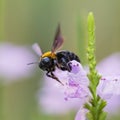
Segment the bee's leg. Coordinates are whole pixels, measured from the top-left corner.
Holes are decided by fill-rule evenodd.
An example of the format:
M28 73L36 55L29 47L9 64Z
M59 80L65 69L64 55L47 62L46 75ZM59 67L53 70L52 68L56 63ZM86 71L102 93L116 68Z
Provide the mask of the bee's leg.
M52 78L59 82L60 84L64 85L52 72L47 72L46 74L47 76ZM49 73L50 73L50 74L49 75Z
M61 59L62 62L58 64L57 65L58 68L62 70L66 70L70 72L71 71L71 67L70 62L65 61L64 57L63 59Z
M68 61L67 65L69 69L68 71L70 72L72 69L71 64L73 63L69 62Z

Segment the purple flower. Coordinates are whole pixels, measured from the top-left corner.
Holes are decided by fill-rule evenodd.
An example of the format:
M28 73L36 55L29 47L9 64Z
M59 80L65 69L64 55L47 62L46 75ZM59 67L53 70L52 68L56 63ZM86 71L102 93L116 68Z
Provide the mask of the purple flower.
M87 97L89 92L88 91L88 83L89 83L88 79L86 75L86 73L83 68L82 65L74 60L72 61L71 62L72 71L67 73L67 77L68 79L65 86L66 88L65 92L64 92L66 96L66 99L71 98L82 98Z
M120 87L119 89L120 83L120 53L115 53L117 54L114 54L102 60L97 66L97 68L99 72L102 76L100 83L98 87L98 93L101 94L102 92L102 97L105 98L107 98L108 95L108 98L112 96L113 95L120 95Z
M97 89L98 93L101 97L107 101L107 106L105 107L105 111L109 112L107 113L111 113L113 114L119 111L120 107L120 101L119 103L120 97L120 53L115 53L117 54L114 54L104 59L97 65L97 69L100 74L101 72L102 77L99 84ZM85 120L85 115L87 111L83 108L80 108L80 109L76 116L75 120ZM108 115L109 117L109 114Z
M78 112L76 117L75 120L85 120L85 115L87 111L84 109L83 108L84 103L88 101L91 96L88 89L89 80L88 80L86 72L83 68L81 64L75 61L71 61L72 65L71 63L72 70L71 72L63 71L57 69L55 72L55 74L64 85L65 86L63 86L54 80L50 78L45 77L46 81L45 86L42 91L42 95L40 97L40 103L44 109L48 110L50 114L50 112L56 110L56 113L60 113L62 110L67 112L67 110L72 109L79 106L80 108L79 112ZM120 103L118 103L118 99L120 94L120 70L119 64L120 66L120 54L116 54L107 58L97 65L97 69L99 73L103 76L102 77L98 86L98 90L97 88L98 93L102 98L106 100L108 104L105 111L110 112L110 109L107 108L115 108L111 105L115 105L116 104L111 101L112 100L114 99L118 106ZM71 101L74 101L72 104ZM76 101L74 100L77 100L77 103ZM49 107L49 108L47 107L48 105ZM51 85L50 83L51 81ZM47 96L47 100L46 98ZM63 98L64 96L64 100ZM58 109L59 107L59 111Z
M75 100L70 99L67 101L63 98L65 98L64 93L64 88L59 85L59 83L54 80L50 78L47 78L44 82L43 88L42 88L38 94L39 96L38 95L39 99L40 109L44 112L48 114L66 114L71 110L78 110L80 105L84 103L82 103L84 101L79 102L81 101L78 99L73 99Z
M102 60L97 66L98 72L101 73L102 77L102 78L98 87L98 93L102 98L106 99L107 103L107 106L105 108L106 111L110 113L114 113L120 108L120 104L119 99L120 101L120 53L116 53L114 54L113 54Z
M104 100L106 97L106 99L110 97L112 97L112 95L120 95L120 87L119 89L120 83L120 75L115 76L117 75L112 76L114 75L110 75L108 76L103 76L100 81L98 88L98 92L102 98L103 96Z
M60 71L62 70L57 69L54 74L59 78L64 85L64 86L59 83L56 81L52 79L45 76L45 81L44 86L46 86L42 88L42 91L39 100L42 107L44 111L48 113L59 114L65 113L69 112L69 111L77 108L87 101L89 92L88 89L88 79L86 75L86 73L82 67L81 64L75 61L70 62L72 63L72 71L70 72L64 71ZM73 97L74 99L74 100L72 99Z
M5 79L6 81L17 80L21 78L30 76L31 72L33 72L33 67L26 66L28 65L26 64L30 62L34 60L32 59L35 58L32 54L27 47L19 46L8 43L2 43L4 44L0 44L0 77Z

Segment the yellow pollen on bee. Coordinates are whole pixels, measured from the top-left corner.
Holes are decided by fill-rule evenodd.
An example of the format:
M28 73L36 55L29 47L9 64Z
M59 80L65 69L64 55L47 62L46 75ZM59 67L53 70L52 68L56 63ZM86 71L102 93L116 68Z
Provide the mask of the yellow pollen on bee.
M55 57L56 59L56 54L51 52L52 51L47 51L49 52L45 52L41 57L43 58L46 57L50 57L54 59Z

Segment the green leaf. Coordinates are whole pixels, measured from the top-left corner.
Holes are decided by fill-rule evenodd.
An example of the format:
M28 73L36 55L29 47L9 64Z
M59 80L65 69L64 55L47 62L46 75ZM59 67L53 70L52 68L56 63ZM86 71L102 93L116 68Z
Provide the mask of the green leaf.
M93 116L89 111L86 115L86 116L88 119L89 120L93 120Z
M87 103L84 104L84 108L85 108L91 111L91 105Z
M99 120L106 120L107 114L106 112L102 112L100 115L100 116Z

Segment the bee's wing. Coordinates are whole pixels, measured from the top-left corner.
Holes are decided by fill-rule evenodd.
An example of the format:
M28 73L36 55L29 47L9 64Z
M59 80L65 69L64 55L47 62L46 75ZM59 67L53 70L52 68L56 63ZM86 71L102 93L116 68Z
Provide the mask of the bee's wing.
M33 49L39 57L40 56L42 55L42 52L39 45L36 43L35 42L32 46Z
M54 52L62 46L64 40L61 34L60 25L60 23L57 28L54 40L52 47L52 50L50 51Z

